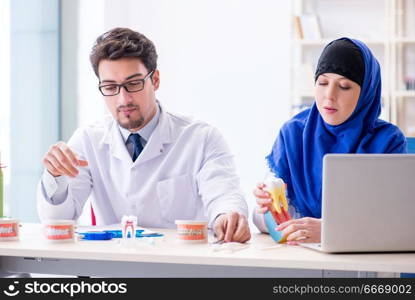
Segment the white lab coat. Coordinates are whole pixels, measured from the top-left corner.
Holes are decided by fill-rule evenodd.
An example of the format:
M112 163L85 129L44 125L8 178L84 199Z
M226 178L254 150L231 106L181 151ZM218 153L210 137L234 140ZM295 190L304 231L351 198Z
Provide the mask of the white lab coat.
M159 122L139 157L133 162L123 140L116 121L110 116L98 124L81 128L75 131L68 144L80 158L87 160L90 165L79 169L79 175L74 178L67 177L68 191L66 199L62 204L56 204L47 196L41 179L38 188L38 212L41 219L78 219L86 201L89 196L97 218L97 225L101 225L119 223L123 215L137 215L139 225L146 227L175 228L174 221L178 219L200 219L209 221L209 227L219 214L234 211L247 215L247 205L239 185L239 179L236 174L232 155L219 131L206 123L166 112L161 108Z

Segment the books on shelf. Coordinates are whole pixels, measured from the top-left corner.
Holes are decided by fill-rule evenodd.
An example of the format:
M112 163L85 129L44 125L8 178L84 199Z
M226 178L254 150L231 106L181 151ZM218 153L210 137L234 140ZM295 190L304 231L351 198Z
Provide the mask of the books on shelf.
M301 21L299 16L294 16L294 25L297 38L302 39L304 39L304 35L302 30Z
M317 15L313 14L301 14L303 15L295 16L294 21L294 23L296 34L299 39L314 40L318 40L322 39L322 34L319 20Z
M415 90L415 78L412 78L408 76L407 75L404 79L404 85L406 90Z

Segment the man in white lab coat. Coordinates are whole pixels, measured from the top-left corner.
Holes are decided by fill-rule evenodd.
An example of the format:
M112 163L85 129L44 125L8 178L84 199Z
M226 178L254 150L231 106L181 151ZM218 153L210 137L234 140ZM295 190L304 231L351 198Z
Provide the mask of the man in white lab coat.
M159 87L160 77L157 67L157 54L153 43L141 34L126 28L115 28L98 37L90 56L91 63L99 81L99 89L111 114L101 122L77 129L67 144L61 141L51 147L42 161L46 169L38 186L38 211L41 219L78 219L86 201L90 197L99 225L119 223L123 215L136 215L140 227L173 228L177 219L206 219L219 240L245 242L251 238L247 218L247 205L240 189L232 156L223 138L218 130L203 122L166 112L156 99L155 92Z

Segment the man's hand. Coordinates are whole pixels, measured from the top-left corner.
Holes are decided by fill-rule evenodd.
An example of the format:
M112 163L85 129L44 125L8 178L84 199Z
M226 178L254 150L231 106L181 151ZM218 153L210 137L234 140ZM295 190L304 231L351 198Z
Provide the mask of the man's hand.
M246 217L236 212L233 212L221 215L215 220L213 228L218 240L220 241L222 240L226 242L238 242L243 243L249 240L251 237L249 226Z
M66 175L72 177L76 177L79 173L77 167L84 167L88 165L88 161L78 159L74 152L63 142L59 142L56 144L51 146L49 150L45 155L42 161L44 166L48 171L51 174L55 177Z

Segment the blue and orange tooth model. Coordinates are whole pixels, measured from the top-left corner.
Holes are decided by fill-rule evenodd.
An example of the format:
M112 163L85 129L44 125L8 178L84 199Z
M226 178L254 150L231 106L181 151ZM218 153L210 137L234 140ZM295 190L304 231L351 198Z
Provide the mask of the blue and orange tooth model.
M272 238L277 242L281 243L285 242L285 238L283 240L281 231L277 231L275 228L280 224L292 219L288 211L288 203L286 197L286 188L285 184L283 180L279 178L274 178L265 182L265 190L271 194L272 201L268 211L264 214L265 223Z

